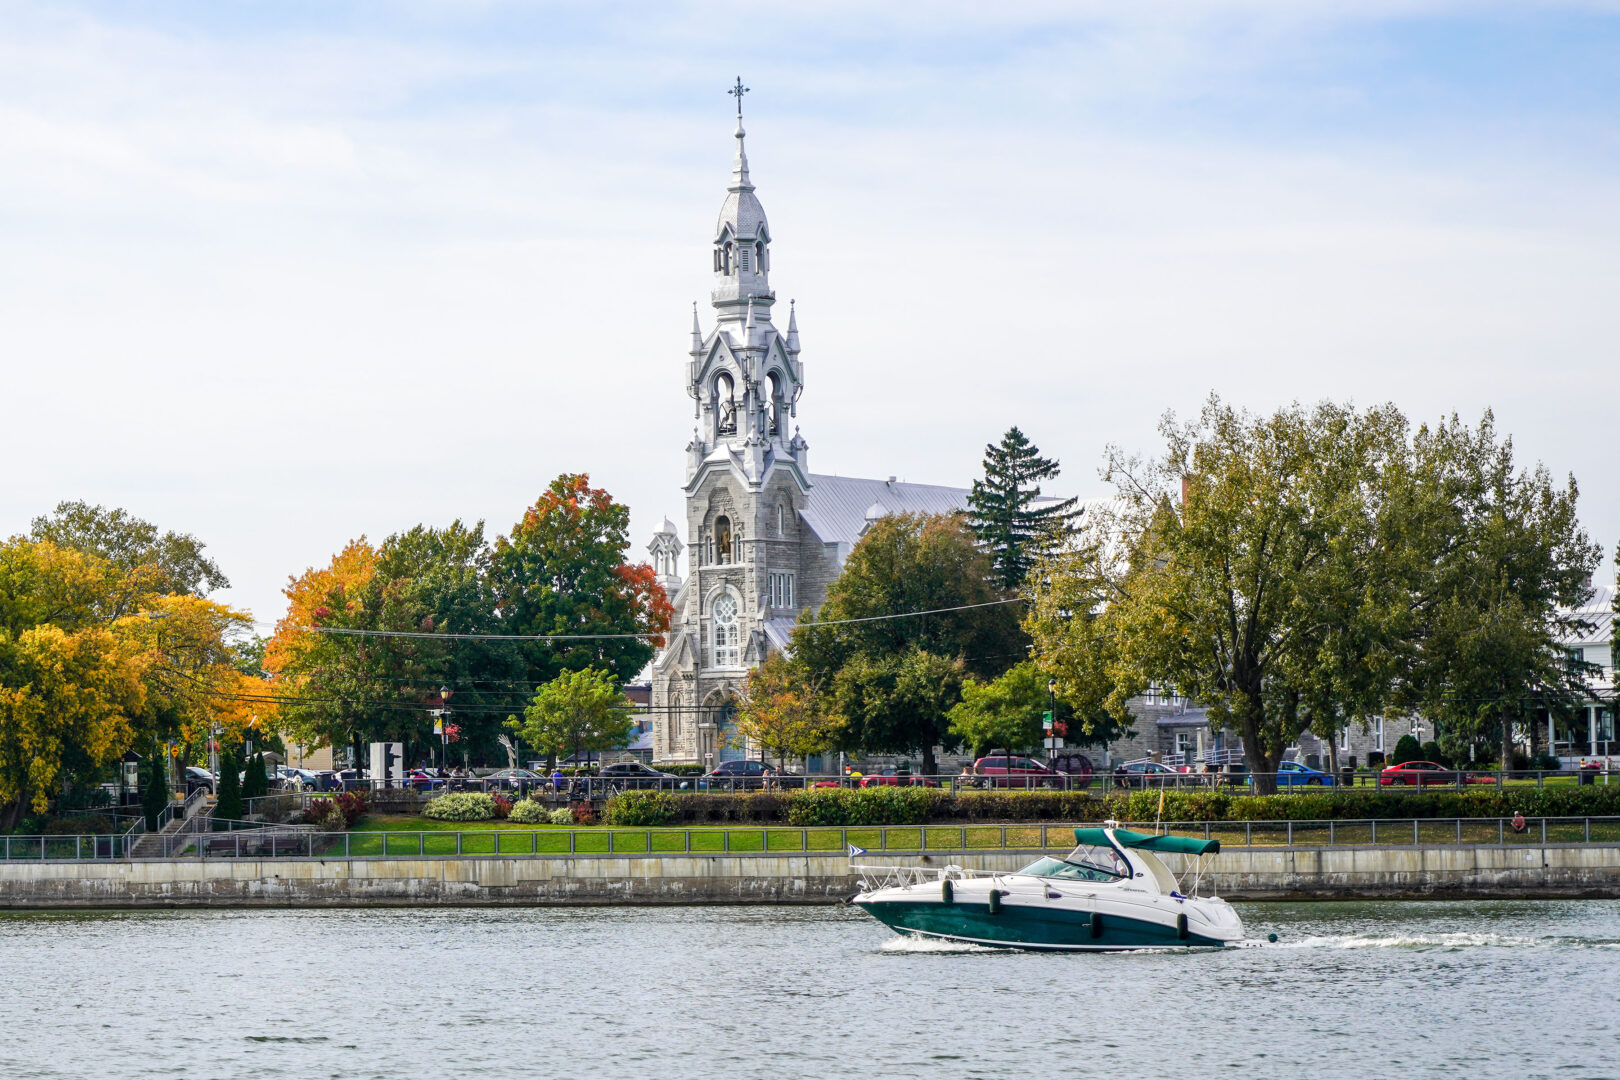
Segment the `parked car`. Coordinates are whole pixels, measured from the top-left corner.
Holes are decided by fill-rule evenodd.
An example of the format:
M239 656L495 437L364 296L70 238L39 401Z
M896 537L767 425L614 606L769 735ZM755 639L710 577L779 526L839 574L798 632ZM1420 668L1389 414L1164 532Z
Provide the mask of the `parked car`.
M1279 787L1304 786L1333 786L1336 782L1335 778L1330 774L1294 761L1284 761L1277 766L1276 782ZM1253 775L1244 776L1243 783L1252 785L1254 781Z
M515 791L522 793L542 787L546 782L546 778L531 770L519 768L513 769L508 768L496 771L482 778L482 789L488 791ZM473 780L467 786L476 789L480 784Z
M891 768L863 774L858 782L860 787L893 786L915 786L938 787L938 780L911 775L909 772L902 776L896 769Z
M987 755L976 760L970 770L972 785L980 787L1045 788L1060 788L1065 785L1061 776L1049 766L1033 758L1002 754Z
M217 778L208 770L194 766L188 766L185 770L186 793L188 797L194 792L200 789L210 795L217 794Z
M1072 752L1054 754L1048 760L1048 766L1055 772L1065 777L1067 787L1075 789L1084 789L1090 786L1095 770L1094 764L1086 755Z
M1458 782L1487 784L1495 782L1493 777L1469 774L1431 761L1410 761L1402 764L1388 766L1379 773L1379 782L1381 786L1403 785L1407 786L1450 785Z
M639 761L620 761L604 765L597 776L609 786L624 790L653 789L678 789L681 779L675 775L657 770Z
M1123 763L1115 767L1112 774L1116 785L1121 788L1156 788L1177 786L1180 773L1171 767L1147 758Z
M765 764L757 760L735 760L722 763L698 778L696 784L698 790L739 790L762 789L769 782L774 783L777 779L775 771Z

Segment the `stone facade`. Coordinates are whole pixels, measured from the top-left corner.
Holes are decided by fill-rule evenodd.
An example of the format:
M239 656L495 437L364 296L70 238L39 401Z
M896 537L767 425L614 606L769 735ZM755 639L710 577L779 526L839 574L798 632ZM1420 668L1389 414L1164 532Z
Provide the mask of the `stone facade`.
M739 110L733 172L711 242L713 327L705 332L695 307L685 382L693 406L694 432L686 451L684 545L674 522L665 521L647 549L676 610L669 642L651 666L654 762L711 765L746 752L729 734L728 725L748 670L785 645L801 610L818 606L858 537L879 517L902 512L951 513L966 506L967 489L810 474L807 445L796 424L804 374L796 316L791 309L785 333L772 323L776 298L769 281L774 259L769 222L751 184ZM680 575L679 558L685 550L686 575Z

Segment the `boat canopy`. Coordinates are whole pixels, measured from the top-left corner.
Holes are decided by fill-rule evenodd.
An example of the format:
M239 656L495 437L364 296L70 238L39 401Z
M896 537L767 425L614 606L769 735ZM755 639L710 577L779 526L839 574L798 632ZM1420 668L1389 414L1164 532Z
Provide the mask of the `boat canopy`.
M1137 848L1158 852L1200 855L1215 853L1220 850L1219 840L1156 834L1147 834L1125 829L1112 829L1111 833L1113 842L1123 848ZM1086 845L1099 845L1108 844L1110 830L1098 827L1088 828L1075 828L1074 833L1077 844Z

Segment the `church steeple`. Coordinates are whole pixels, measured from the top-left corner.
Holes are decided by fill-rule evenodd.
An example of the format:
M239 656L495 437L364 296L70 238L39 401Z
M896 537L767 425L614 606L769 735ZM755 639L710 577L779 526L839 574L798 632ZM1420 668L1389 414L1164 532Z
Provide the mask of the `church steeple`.
M737 98L736 151L731 180L716 226L712 259L715 278L712 300L721 322L739 322L744 318L750 299L760 306L766 322L774 296L769 287L770 251L770 233L765 213L751 182L744 143L746 134L742 122L742 97L748 90L739 79L728 92Z
M753 190L744 146L741 101L748 89L739 78L728 92L737 99L736 152L732 175L715 229L713 251L715 328L706 336L694 321L687 391L694 400L698 430L688 449L688 483L699 483L706 469L721 465L738 471L749 488L761 486L776 468L785 466L801 474L801 483L808 485L803 442L791 428L803 379L796 318L791 319L788 336L779 332L770 319L775 296L769 285L771 235L764 211Z

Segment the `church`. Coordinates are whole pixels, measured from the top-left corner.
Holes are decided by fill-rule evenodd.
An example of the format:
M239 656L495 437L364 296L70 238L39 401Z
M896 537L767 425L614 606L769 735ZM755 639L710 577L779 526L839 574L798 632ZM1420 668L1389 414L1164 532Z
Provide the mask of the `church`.
M820 605L855 543L873 522L891 513L952 513L967 508L968 489L812 474L808 448L797 421L806 378L798 327L791 301L785 334L773 323L773 236L750 178L741 109L744 88L740 80L730 92L737 98L736 148L732 174L712 238L712 326L705 332L695 304L685 388L693 403L694 434L686 449L684 530L667 519L648 545L654 567L674 606L671 634L650 667L653 762L710 766L742 755L732 724L739 692L749 669L786 644L800 612Z

